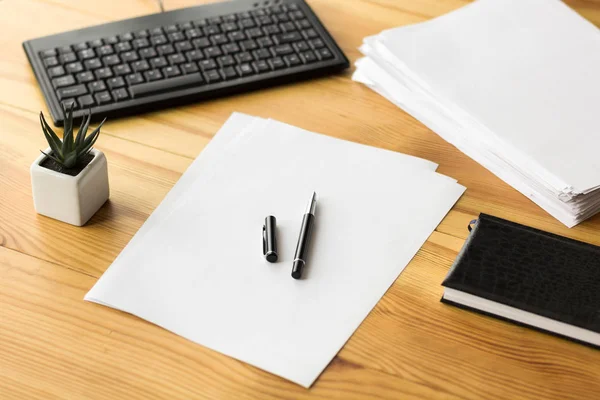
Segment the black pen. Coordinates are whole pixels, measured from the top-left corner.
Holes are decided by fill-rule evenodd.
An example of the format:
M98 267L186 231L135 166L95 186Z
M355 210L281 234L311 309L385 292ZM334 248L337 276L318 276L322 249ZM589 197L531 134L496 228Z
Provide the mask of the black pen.
M307 249L309 245L311 234L315 218L316 198L316 194L314 191L308 204L303 218L299 236L294 258L292 272L291 274L294 279L301 279L306 262Z

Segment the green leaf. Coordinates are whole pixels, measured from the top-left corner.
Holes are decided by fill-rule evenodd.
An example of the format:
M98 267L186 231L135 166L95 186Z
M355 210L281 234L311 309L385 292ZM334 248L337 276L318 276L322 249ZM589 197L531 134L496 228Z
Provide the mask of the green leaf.
M76 165L78 158L78 156L76 152L74 151L65 156L63 164L66 168L72 168Z
M71 103L67 112L64 123L64 130L62 148L63 156L66 157L68 153L72 151L74 146L73 131L73 111L74 103Z
M84 153L91 148L99 136L101 127L102 127L106 120L106 117L91 134L90 133L84 141L83 151L82 149L79 153Z
M62 153L61 146L62 148L62 143L60 139L56 134L50 127L46 121L44 117L42 112L40 112L40 119L43 130L49 144L52 149L58 157L62 157ZM54 148L53 146L54 143Z
M87 120L84 115L84 117L76 138L75 143L75 148L76 150L80 149L82 145L86 135L91 119L91 109L89 109Z
M41 153L50 158L61 165L63 165L62 161L51 155L44 152L45 151L40 150Z

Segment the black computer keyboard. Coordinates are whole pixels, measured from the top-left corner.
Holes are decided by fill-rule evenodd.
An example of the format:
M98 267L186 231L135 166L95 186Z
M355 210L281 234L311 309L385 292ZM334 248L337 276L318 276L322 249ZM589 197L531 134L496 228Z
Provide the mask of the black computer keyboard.
M312 77L341 70L349 66L349 61L304 0L237 0L188 8L105 24L28 41L23 45L44 95L55 125L63 125L63 106L74 104L76 118L91 108L95 119L136 113Z

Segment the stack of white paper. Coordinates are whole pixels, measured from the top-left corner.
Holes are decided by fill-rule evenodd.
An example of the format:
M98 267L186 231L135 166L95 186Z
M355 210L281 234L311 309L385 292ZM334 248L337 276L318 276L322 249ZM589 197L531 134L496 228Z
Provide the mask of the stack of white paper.
M308 387L320 374L408 263L465 189L452 179L435 172L437 165L422 159L323 136L275 121L234 114L190 167L90 292L86 299L134 314L193 341ZM317 192L316 222L303 280L295 280L290 277L293 255L306 203L313 191ZM276 215L279 262L272 264L265 261L262 254L262 224L267 215Z
M521 192L567 226L571 227L600 211L600 156L600 127L597 116L600 99L600 34L597 28L558 0L479 0L449 14L424 23L389 30L365 39L360 49L366 57L357 61L353 79L367 85L414 116L442 137Z

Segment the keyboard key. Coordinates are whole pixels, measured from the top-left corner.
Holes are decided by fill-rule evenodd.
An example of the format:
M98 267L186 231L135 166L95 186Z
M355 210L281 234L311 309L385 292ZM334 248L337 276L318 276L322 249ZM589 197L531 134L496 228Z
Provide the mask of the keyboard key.
M76 76L78 83L85 83L90 82L94 80L94 76L93 73L89 71L85 71L85 72L78 73Z
M196 64L191 62L180 65L180 68L183 74L190 74L198 71L199 70Z
M165 78L171 78L177 76L179 76L181 73L179 69L175 64L174 66L170 66L165 68L164 67L162 71Z
M288 22L290 19L287 13L280 13L275 15L275 19L279 22Z
M270 68L267 62L263 60L257 60L259 61L255 61L251 64L254 69L257 73L260 73L270 71Z
M122 63L117 55L111 55L109 56L105 56L102 60L104 65L107 66L111 66L116 65Z
M186 58L181 54L174 54L169 56L168 55L168 60L171 65L174 65L184 63L186 62Z
M234 31L236 32L231 32L228 34L229 40L236 42L241 41L246 39L246 37L243 32L239 31Z
M212 46L214 47L209 47L203 50L207 58L214 58L219 56L223 54L219 48L220 47Z
M219 70L220 73L224 80L226 80L233 79L237 77L237 73L235 69L232 67L227 67Z
M208 38L199 38L193 40L192 43L196 48L205 48L210 46L211 44Z
M88 88L90 92L91 93L95 93L100 92L106 90L106 86L104 82L100 80L101 81L98 81L92 82L88 84Z
M112 98L109 92L105 91L97 93L95 96L94 95L96 102L100 105L110 103L112 102Z
M254 73L253 69L250 64L246 63L242 63L244 64L240 64L237 68L237 70L240 76L242 76L242 77L250 75Z
M193 48L192 44L188 41L183 41L175 44L175 46L174 46L177 52L181 53L193 50Z
M285 67L285 64L282 58L278 57L276 57L269 60L268 59L269 66L270 64L271 69L275 70L280 69Z
M256 24L255 24L253 19L249 18L245 18L245 19L240 20L238 25L240 29L247 29L251 28L256 27Z
M293 3L292 3L288 5L287 6L287 10L290 11L295 11L299 9L298 5Z
M113 47L109 44L100 47L96 49L97 55L100 57L110 55L114 53Z
M139 55L144 59L147 59L152 58L157 56L157 53L155 49L153 48L146 48L139 51Z
M49 74L50 78L61 76L65 74L65 70L62 66L59 66L51 68L48 71L48 76Z
M236 64L235 59L230 55L226 55L218 58L218 62L221 67L226 67L231 66Z
M110 68L101 68L96 70L95 69L94 73L97 79L102 79L109 78L113 76L112 71Z
M310 50L310 46L305 42L304 41L300 41L293 44L294 49L299 53Z
M283 57L284 61L288 67L290 67L302 64L302 62L298 56L299 55L294 54L290 54Z
M277 35L274 35L273 38L274 42L279 45L284 44L290 43L302 40L302 36L299 32L295 31L296 32L290 32Z
M163 34L163 30L162 27L157 27L150 30L151 37L152 36L161 35Z
M136 72L142 72L147 70L151 68L146 60L141 60L139 61L133 62L131 65L132 69Z
M171 33L176 32L180 29L175 25L171 25L164 27L164 31L167 33Z
M225 54L231 54L239 52L240 50L239 46L235 43L229 43L222 46L222 49Z
M130 43L128 42L120 42L115 45L114 46L114 50L118 53L124 52L132 50L132 47Z
M77 52L83 50L88 49L88 44L84 42L80 43L79 43L73 46L73 49Z
M245 51L250 51L258 48L258 47L255 41L251 39L250 40L246 40L241 42L240 45L241 49Z
M121 77L115 77L108 79L106 82L109 89L114 89L118 88L123 87L125 86L125 82L123 78Z
M148 39L146 38L140 38L138 39L137 39L132 42L134 50L135 49L140 49L145 48L150 46L150 43Z
M186 22L178 25L181 30L187 30L192 28L193 27L191 22Z
M184 34L180 32L173 32L168 35L170 42L174 43L176 42L185 40L186 38Z
M131 73L131 69L129 65L127 64L121 64L114 67L113 66L113 71L115 75L119 76L126 75Z
M78 56L80 60L85 60L90 59L95 57L95 53L94 50L90 49L87 49L79 51Z
M238 29L238 27L236 23L227 22L229 23L225 23L221 24L220 29L221 27L221 31L226 33L229 32L237 31Z
M65 53L59 56L59 58L61 63L64 64L73 62L77 61L77 55L76 57L75 53Z
M47 49L49 50L42 51L40 52L40 56L43 58L52 57L56 57L58 53L57 52L55 49Z
M254 56L255 59L260 60L267 59L271 57L271 55L267 48L262 48L253 52Z
M70 86L75 84L75 78L71 75L68 75L53 79L52 83L55 89L62 87Z
M44 59L44 64L47 68L57 66L59 63L58 59L55 57L49 57Z
M204 81L200 73L192 73L194 74L185 75L173 78L161 80L153 82L149 82L133 86L128 89L134 99L162 92L173 90L184 87L185 88L196 86L203 83ZM218 75L217 71L212 71Z
M87 90L85 86L86 85L81 84L80 85L72 86L59 89L57 91L58 98L61 100L69 98L77 97L82 95L87 94Z
M317 57L321 60L325 60L333 58L333 54L331 52L328 48L324 47L316 51L316 53Z
M78 108L78 105L75 99L69 98L71 99L66 99L61 101L61 102L63 109L69 109L72 107L74 110Z
M141 74L139 73L133 73L135 74L130 74L126 76L126 80L128 85L131 86L145 82Z
M247 29L245 32L246 35L248 39L258 38L264 35L260 28L250 28L252 29Z
M132 51L128 51L130 52L125 52L121 54L121 59L123 62L127 62L129 63L138 60L139 58L136 52Z
M256 24L260 26L269 25L273 23L273 21L270 16L264 15L266 16L261 16L257 18L256 19Z
M198 64L202 71L207 71L213 69L215 69L217 66L216 62L214 60L210 59L206 60L203 60L198 62Z
M168 42L166 36L162 35L158 35L157 36L153 36L150 40L153 46L157 46L167 44Z
M295 52L290 44L283 44L285 45L280 45L272 48L271 50L274 56L281 56L293 53Z
M241 53L237 53L235 57L239 64L240 63L248 63L254 60L251 54L247 52L243 52Z
M67 45L68 46L62 46L57 48L59 54L73 53L71 47Z
M168 44L164 45L162 45L157 47L157 50L160 56L161 54L162 56L171 54L175 52L175 51L172 45Z
M202 36L202 32L198 29L194 28L193 29L189 29L185 31L185 35L187 38L191 40Z
M104 43L102 39L96 39L89 42L90 47L94 48L99 47L101 47Z
M150 35L148 30L144 29L139 31L138 31L134 33L134 36L139 39L140 38L146 38Z
M78 102L81 108L88 108L95 104L94 100L91 95L86 95L78 97Z
M234 14L229 14L231 15L224 16L222 17L222 21L225 22L233 22L237 20L237 16Z
M132 33L126 33L119 35L119 37L122 42L130 41L134 39L134 37Z
M217 16L218 17L213 17L208 19L207 22L210 24L218 24L222 22L221 18Z
M317 57L315 55L312 51L309 51L302 53L301 56L302 61L306 64L311 63L317 61Z
M204 58L203 53L199 50L191 50L193 51L186 52L185 55L188 61L193 62Z
M266 14L265 10L263 9L257 9L250 12L251 15L256 17L265 16Z
M95 59L86 60L84 63L84 67L88 70L93 70L99 68L101 68L103 65L99 59L97 58L93 58Z
M111 45L119 42L119 40L117 36L111 36L105 39L105 41L106 43Z
M305 17L303 12L299 10L295 11L288 13L289 17L293 20L299 20L304 18Z
M210 25L203 28L203 31L206 36L208 36L221 33L219 27L215 25Z
M296 31L297 29L294 23L292 22L286 22L280 24L280 29L284 32L289 32Z
M308 29L312 27L311 23L306 19L301 19L303 20L295 21L295 25L296 25L298 29L302 30L303 29Z
M163 57L157 57L150 60L150 63L153 69L158 69L164 67L165 67L168 65L167 60Z
M274 25L268 25L263 27L263 30L266 35L272 35L280 33L280 30L278 26Z
M204 75L205 78L208 83L213 83L221 81L221 76L218 71L214 70L212 70L205 72Z
M122 88L120 89L114 90L112 91L112 95L116 102L117 101L121 101L125 100L129 98L129 96L128 91Z
M210 40L213 45L219 45L228 43L228 41L227 37L223 34L218 34L210 37Z
M318 39L314 39L309 41L310 46L314 49L318 49L324 47L325 45L323 41L319 38Z
M144 73L144 75L145 79L149 82L154 81L161 79L162 79L162 74L157 70L152 70Z
M310 29L302 31L302 35L307 39L317 38L318 36L317 32L313 29Z
M199 28L200 28L204 27L208 25L208 23L205 19L201 19L194 22L193 25Z
M269 47L273 46L273 44L272 40L268 37L263 37L256 40L256 41L259 46L264 48L265 47Z
M83 65L79 62L76 62L68 64L65 66L65 70L69 73L74 74L80 72L84 70Z

